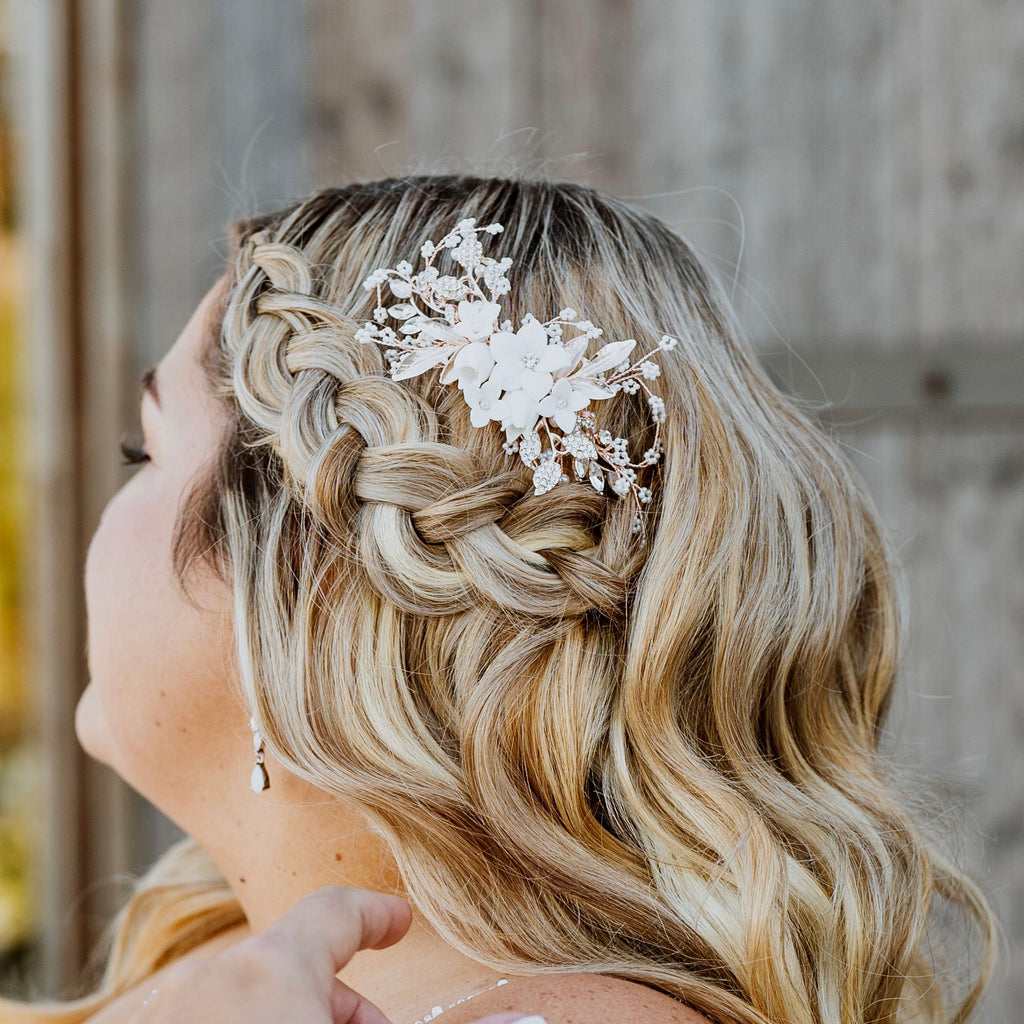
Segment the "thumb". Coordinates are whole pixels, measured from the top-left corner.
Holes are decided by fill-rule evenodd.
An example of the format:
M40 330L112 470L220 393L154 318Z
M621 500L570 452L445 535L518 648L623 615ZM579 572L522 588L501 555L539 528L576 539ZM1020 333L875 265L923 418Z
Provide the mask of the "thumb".
M377 1006L340 981L335 979L331 992L330 1005L332 1024L392 1024Z
M397 896L344 886L334 885L317 890L300 900L286 911L260 935L291 951L296 961L307 965L326 986L360 949L389 947L406 934L412 922L412 912L408 902Z

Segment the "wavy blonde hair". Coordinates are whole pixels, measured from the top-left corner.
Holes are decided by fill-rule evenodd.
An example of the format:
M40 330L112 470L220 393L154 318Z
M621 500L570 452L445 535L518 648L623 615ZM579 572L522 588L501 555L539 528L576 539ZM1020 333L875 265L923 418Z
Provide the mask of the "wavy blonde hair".
M780 392L745 343L725 294L685 241L654 216L579 183L429 174L322 190L286 210L235 224L219 319L203 361L213 390L231 410L231 425L211 474L195 482L173 553L184 586L194 558L212 564L233 591L239 681L275 756L297 774L359 807L392 847L411 900L453 947L504 972L604 972L659 988L725 1024L964 1021L976 1003L991 965L995 926L985 899L897 797L878 744L901 654L902 614L896 563L871 501L837 444L795 400ZM668 407L646 546L631 535L629 504L574 483L535 497L527 468L503 451L496 428L473 429L457 388L439 385L437 371L398 384L385 375L381 349L353 340L377 301L360 283L375 266L393 266L467 217L504 224L499 253L515 260L503 317L574 308L614 338L637 337L641 352L666 331L680 338L657 383ZM158 862L112 927L113 948L100 989L80 1004L4 1010L3 1021L80 1021L161 965L242 918L227 884L189 839ZM950 962L933 959L936 909L959 908L980 932L983 947L963 992L946 983ZM621 393L600 405L605 425L643 451L652 430L639 397Z

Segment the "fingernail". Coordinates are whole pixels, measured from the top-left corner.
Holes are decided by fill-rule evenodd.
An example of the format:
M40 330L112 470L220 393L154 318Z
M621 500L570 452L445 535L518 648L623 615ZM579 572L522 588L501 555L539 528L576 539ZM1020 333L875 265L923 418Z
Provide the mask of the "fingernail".
M510 1023L512 1024L548 1024L547 1019L539 1015L531 1015L529 1016L520 1018Z

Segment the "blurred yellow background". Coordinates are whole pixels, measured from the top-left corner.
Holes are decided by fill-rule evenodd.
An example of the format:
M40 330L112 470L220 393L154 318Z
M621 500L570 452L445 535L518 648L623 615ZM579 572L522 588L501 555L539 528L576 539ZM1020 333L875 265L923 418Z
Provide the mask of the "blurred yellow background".
M8 108L9 80L0 81L0 968L12 969L19 962L34 931L38 915L31 869L38 855L38 753L26 685L28 674L28 603L24 594L25 552L29 544L28 485L23 463L25 457L24 342L22 321L27 269L24 247L17 231L14 144ZM0 77L10 74L5 40L0 38Z

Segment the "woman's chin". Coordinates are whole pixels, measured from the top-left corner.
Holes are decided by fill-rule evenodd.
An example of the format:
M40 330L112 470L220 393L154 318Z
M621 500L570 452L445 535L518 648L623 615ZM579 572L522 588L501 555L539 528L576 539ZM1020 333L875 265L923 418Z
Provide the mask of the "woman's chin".
M83 691L76 706L74 723L76 736L81 747L90 757L104 764L111 765L109 733L104 724L101 706L96 693L95 687L91 681Z

